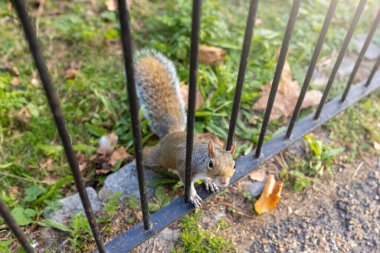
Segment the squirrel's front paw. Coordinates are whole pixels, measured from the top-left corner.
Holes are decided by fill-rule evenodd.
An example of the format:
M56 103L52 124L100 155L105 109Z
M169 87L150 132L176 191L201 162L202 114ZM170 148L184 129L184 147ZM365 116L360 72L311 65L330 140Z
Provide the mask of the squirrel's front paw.
M202 199L195 193L193 194L191 194L190 198L190 202L197 208L201 207L202 203Z
M219 189L216 184L213 183L212 180L204 180L203 182L207 191L209 192L211 191L212 193L220 191L219 190Z

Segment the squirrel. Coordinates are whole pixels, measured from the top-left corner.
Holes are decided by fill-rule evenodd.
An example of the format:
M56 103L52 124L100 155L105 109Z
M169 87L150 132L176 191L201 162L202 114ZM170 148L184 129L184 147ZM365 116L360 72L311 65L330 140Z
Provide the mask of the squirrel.
M148 121L151 129L160 139L159 143L152 147L147 147L143 149L144 166L153 169L167 168L179 177L184 186L186 170L185 166L186 154L186 119L184 103L180 94L179 87L180 83L173 63L161 53L151 49L144 49L137 52L134 58L134 63L137 95L141 106ZM219 187L226 187L234 173L235 169L235 162L232 156L237 146L233 144L230 151L225 151L211 140L209 142L194 137L192 160L191 164L192 168L190 195L190 202L196 207L200 207L202 202L195 189L194 183L202 179L207 191L215 192L219 191Z

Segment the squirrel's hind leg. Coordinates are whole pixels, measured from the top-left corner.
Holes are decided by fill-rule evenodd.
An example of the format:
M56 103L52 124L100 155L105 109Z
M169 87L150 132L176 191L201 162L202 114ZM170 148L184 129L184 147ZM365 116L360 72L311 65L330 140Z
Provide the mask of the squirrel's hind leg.
M143 152L143 159L144 167L145 167L154 171L155 170L160 169L159 154L159 150L158 145L151 147L144 147Z

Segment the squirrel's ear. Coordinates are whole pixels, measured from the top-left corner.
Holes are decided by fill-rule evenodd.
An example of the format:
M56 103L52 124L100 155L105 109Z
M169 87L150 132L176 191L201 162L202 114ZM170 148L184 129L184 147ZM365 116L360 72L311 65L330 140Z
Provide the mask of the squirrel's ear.
M211 139L208 145L208 150L210 155L213 156L215 152L214 144L212 140Z
M234 153L236 149L236 143L235 143L231 146L230 153L233 154L234 154Z

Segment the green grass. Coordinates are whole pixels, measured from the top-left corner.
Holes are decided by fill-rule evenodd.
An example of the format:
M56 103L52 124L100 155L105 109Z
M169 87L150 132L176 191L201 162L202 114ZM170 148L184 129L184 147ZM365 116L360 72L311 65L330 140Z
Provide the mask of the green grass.
M374 148L375 143L380 143L380 126L377 119L380 114L380 106L378 102L380 98L379 90L368 97L360 101L354 106L349 108L343 113L328 121L324 127L329 132L329 141L325 141L319 140L309 134L304 137L306 149L305 154L298 154L291 156L281 156L283 170L280 174L285 181L287 186L298 192L309 186L312 182L317 181L323 176L327 174L330 178L334 177L333 169L335 168L334 159L343 154L344 162L354 165L360 156L379 155L380 151Z
M99 137L108 132L116 132L119 138L119 145L126 146L129 152L133 153L133 141L123 76L121 52L118 35L119 29L115 13L105 10L104 1L96 1L94 5L89 2L63 1L45 1L43 11L39 14L32 1L27 1L61 105L69 132L76 151L81 152L88 161L95 153ZM6 71L0 71L0 183L0 196L13 210L17 209L22 220L29 225L42 221L46 211L58 209L54 201L74 191L74 183L46 100L14 10L7 9L8 1L0 1L0 65L9 65L18 68L19 76ZM196 113L196 132L215 132L221 139L226 139L240 56L248 5L248 1L209 0L203 2L200 39L202 44L222 47L227 53L225 65L214 67L200 64L198 81L200 90L205 102ZM252 150L257 140L261 124L261 113L257 112L258 122L252 123L252 106L258 97L262 85L271 81L276 65L276 51L280 47L292 1L269 0L260 2L258 16L264 23L255 28L251 54L248 64L236 134L240 142L238 153L245 154ZM170 1L136 1L132 6L132 30L136 48L150 47L161 51L174 61L181 81L188 82L189 42L191 19L191 4L188 0ZM292 39L288 58L294 73L294 78L302 82L304 77L304 68L308 63L328 6L328 0L303 1ZM327 56L339 49L357 1L350 0L339 5L321 55ZM366 32L371 19L372 10L380 5L373 0L368 2L372 7L365 10L355 34ZM154 144L158 139L152 134L146 121L141 114L144 145ZM85 180L95 187L100 186L105 177L95 175L93 166L89 165ZM283 124L284 120L271 121L268 138ZM71 68L79 69L79 73L72 79L65 79L65 71ZM46 178L53 178L59 181L51 185L46 183ZM331 128L344 134L339 125L331 124ZM28 118L19 114L26 108L30 112ZM371 136L376 134L370 126L365 129ZM158 199L158 206L166 204L166 199ZM114 203L109 205L111 214L116 207ZM370 101L371 108L377 106L374 99ZM361 116L351 116L359 121ZM358 50L350 45L350 51ZM1 240L0 249L6 241ZM354 114L354 109L350 109L349 114ZM47 168L46 161L52 164Z
M326 128L331 131L330 136L331 139L340 144L345 146L347 150L348 158L353 163L359 154L364 156L375 152L379 156L380 151L374 149L374 143L380 143L380 126L378 122L378 115L380 115L380 105L378 102L380 98L380 93L377 91L368 97L362 100L354 107L348 108L345 113L337 116L334 120L327 123Z
M175 248L172 252L177 252L175 253L184 252L197 252L201 253L206 252L235 252L233 248L232 242L225 238L221 236L214 234L211 229L207 230L202 229L200 223L200 218L201 212L197 211L185 217L181 221L181 231L179 243L180 245ZM217 226L226 228L224 223L221 223Z

